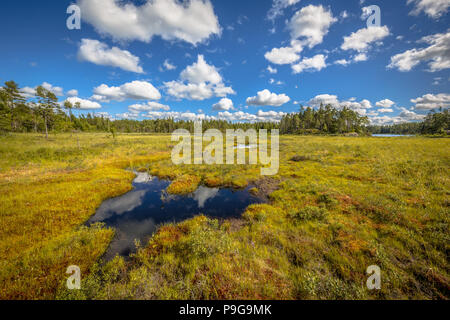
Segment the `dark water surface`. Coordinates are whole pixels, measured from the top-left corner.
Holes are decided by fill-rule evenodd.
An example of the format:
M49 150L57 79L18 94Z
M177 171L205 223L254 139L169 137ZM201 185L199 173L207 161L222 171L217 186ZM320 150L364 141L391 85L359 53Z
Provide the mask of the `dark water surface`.
M116 235L104 257L108 261L116 255L127 256L135 251L135 239L139 240L144 246L160 224L171 222L179 222L191 218L196 215L202 214L214 218L238 218L250 204L261 203L262 200L252 195L247 190L240 190L209 188L201 186L192 194L180 196L166 194L165 190L171 183L167 180L160 180L145 173L138 173L133 183L134 189L122 196L104 201L92 218L88 221L88 225L98 222L103 222L109 227L116 228Z

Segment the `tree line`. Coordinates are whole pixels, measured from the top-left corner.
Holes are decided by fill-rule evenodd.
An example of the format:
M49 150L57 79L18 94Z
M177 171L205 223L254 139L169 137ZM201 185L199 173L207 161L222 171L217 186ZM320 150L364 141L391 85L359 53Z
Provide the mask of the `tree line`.
M34 97L25 97L21 91L18 84L13 81L7 81L0 89L0 132L16 132L25 133L29 132L42 133L48 138L49 132L99 132L146 133L171 133L177 129L186 129L193 132L195 122L182 120L167 119L145 120L112 120L106 117L89 113L76 116L72 113L72 109L80 109L80 103L73 105L66 100L62 105L54 93L41 86L36 88ZM284 115L280 122L235 123L223 120L209 120L203 121L203 130L214 128L224 131L228 129L265 129L269 130L279 129L281 134L334 134L357 133L361 134L372 133L425 134L446 133L449 129L449 117L448 110L438 113L431 112L422 123L407 123L390 126L369 126L369 119L346 107L338 109L328 105L317 109L301 107L300 112Z
M448 108L444 110L440 109L440 112L436 112L432 109L430 112L422 122L417 122L403 123L391 125L377 126L369 126L368 129L371 133L376 134L410 134L414 135L419 134L427 135L434 134L447 135L450 131L450 116Z
M283 134L334 134L357 133L362 134L367 132L366 128L369 123L369 119L346 107L338 110L330 105L324 106L322 105L318 110L314 109L310 107L306 108L302 107L299 113L288 114L282 118L280 125L280 132Z

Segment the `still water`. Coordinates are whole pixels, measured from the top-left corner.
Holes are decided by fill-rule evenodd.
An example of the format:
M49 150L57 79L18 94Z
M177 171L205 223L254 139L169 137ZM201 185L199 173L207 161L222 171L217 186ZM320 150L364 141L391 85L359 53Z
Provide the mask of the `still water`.
M211 188L201 186L192 194L180 196L166 194L165 190L170 185L170 181L152 177L145 173L138 173L133 183L134 189L122 196L104 201L92 218L88 222L88 226L99 221L116 230L116 235L105 255L105 260L111 260L116 254L127 256L135 251L135 238L144 245L161 224L172 222L179 222L191 218L196 215L201 214L214 218L239 218L249 205L263 201L249 193L248 189L242 190Z

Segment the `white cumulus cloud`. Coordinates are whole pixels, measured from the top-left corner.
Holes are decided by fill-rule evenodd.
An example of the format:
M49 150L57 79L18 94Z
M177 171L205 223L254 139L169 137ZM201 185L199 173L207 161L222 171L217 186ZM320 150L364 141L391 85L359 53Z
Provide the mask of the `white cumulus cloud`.
M78 58L83 61L87 61L98 65L115 67L123 69L123 70L138 73L143 73L143 68L139 65L140 61L139 57L135 56L128 51L115 47L109 48L108 45L97 40L87 39L82 39L82 41L78 53Z
M333 17L332 12L326 9L321 5L317 6L309 5L296 12L288 24L292 39L300 39L303 43L311 48L323 42L323 38L328 32L331 25L337 21L337 19Z
M423 12L430 17L434 19L440 18L442 16L447 13L450 6L450 1L446 0L408 0L406 4L414 4L414 9L410 14L417 15Z
M265 54L265 58L272 63L280 65L288 64L292 64L300 60L300 54L303 50L305 46L311 48L323 42L324 37L329 31L330 26L337 21L330 10L326 9L321 5L316 6L309 5L296 12L288 24L288 29L290 30L291 38L290 46L275 48ZM304 59L293 68L295 73L299 73L306 69L313 69L318 70L322 69L323 63L322 58L326 58L322 55L316 55L314 58Z
M199 100L197 101L208 99L214 96L217 97L225 97L230 94L235 94L234 90L230 87L225 86L222 76L220 75L215 66L208 64L205 60L203 55L198 55L198 60L193 65L186 67L187 68L180 73L180 80L167 82L164 83L168 94L178 99Z
M415 104L415 109L420 110L437 110L442 107L444 109L450 107L450 94L447 94L444 93L440 94L426 94L421 97L415 98L417 99L412 99L411 102Z
M286 113L281 112L269 111L266 112L259 110L257 114L252 114L241 111L239 111L232 113L227 111L219 112L218 117L219 119L234 122L279 122Z
M101 107L101 105L99 103L92 101L75 97L69 97L66 101L70 102L75 108L78 102L79 104L79 109L82 110L89 110L100 109Z
M167 59L166 59L163 64L162 69L162 70L166 69L164 70L175 70L177 67L173 64Z
M320 54L310 58L305 58L297 64L293 65L292 66L293 72L296 74L306 71L319 71L326 67L326 58L328 58L321 54Z
M94 94L91 98L98 101L107 101L112 100L116 101L133 100L157 100L161 99L161 94L151 83L143 81L133 81L122 85L117 87L104 84L94 88Z
M64 96L64 91L62 87L54 86L51 84L47 82L43 82L41 85L43 88L51 92L57 96ZM33 98L36 94L36 88L38 87L31 88L33 87L25 87L20 90L25 97L28 98Z
M379 27L369 27L361 29L353 33L349 36L344 37L344 41L340 48L343 50L354 50L359 52L363 52L367 51L372 43L380 41L386 37L390 34L389 28L386 26L381 26Z
M69 90L67 93L67 96L71 97L78 96L78 90L72 89L73 90Z
M290 101L290 99L287 95L283 94L278 94L272 93L268 90L266 89L257 93L257 96L247 98L247 103L248 105L257 106L271 106L278 107Z
M212 35L220 35L221 29L210 0L192 0L185 2L174 0L143 0L139 6L129 2L125 3L115 0L77 0L81 10L83 20L91 24L99 33L108 35L117 40L139 40L147 43L151 41L154 36L159 36L165 40L181 40L195 45L206 40Z
M275 74L279 71L275 68L271 68L273 67L269 66L268 65L267 70L270 74Z
M308 103L309 106L319 108L317 107L329 105L339 109L346 107L362 115L367 115L367 109L371 109L373 107L370 101L366 99L364 99L358 102L354 98L344 101L340 101L337 95L321 94L311 99Z
M376 101L376 106L379 107L386 108L390 108L396 103L388 99L385 99L377 102Z
M428 66L429 67L428 71L433 72L439 71L450 68L450 29L445 33L437 34L425 37L420 40L419 43L425 43L429 45L428 47L419 49L415 48L396 55L391 58L391 62L388 66L388 68L394 68L400 70L398 71L406 72L411 70L422 62L426 62L429 61Z
M128 108L131 113L133 113L137 114L142 112L157 111L163 110L168 112L171 108L167 105L161 104L157 102L151 101L146 103L148 104L134 104L129 106Z
M282 15L284 10L285 9L300 2L302 0L273 0L272 8L269 10L268 14L268 18L269 20L273 20Z
M300 55L298 54L296 49L292 47L283 47L279 48L274 48L269 52L266 53L265 56L266 59L274 64L280 65L289 64L290 64L299 60L300 59Z
M233 110L234 108L234 106L232 100L227 98L222 98L219 102L213 105L213 110L220 111L226 111Z

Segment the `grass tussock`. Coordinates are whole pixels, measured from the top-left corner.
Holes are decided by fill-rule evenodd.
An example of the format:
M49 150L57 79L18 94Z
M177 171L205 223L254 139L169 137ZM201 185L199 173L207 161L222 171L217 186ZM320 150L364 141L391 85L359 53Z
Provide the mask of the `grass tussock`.
M197 176L188 175L184 175L180 177L179 177L171 183L169 187L167 188L167 192L170 194L174 194L179 195L188 194L194 192L198 187L201 181L201 178Z

